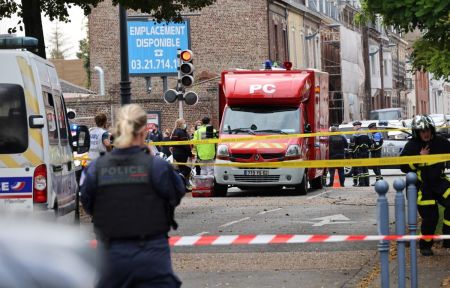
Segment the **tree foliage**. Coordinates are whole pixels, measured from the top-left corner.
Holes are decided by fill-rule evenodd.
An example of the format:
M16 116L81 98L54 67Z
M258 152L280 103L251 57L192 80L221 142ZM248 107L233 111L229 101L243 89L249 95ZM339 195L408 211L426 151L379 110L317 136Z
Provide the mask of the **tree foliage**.
M83 62L83 67L85 70L87 74L87 87L90 87L91 72L90 67L90 59L89 38L89 34L88 32L86 38L83 39L79 41L79 52L76 53L76 57L82 60Z
M405 32L409 32L418 29L423 32L423 38L417 41L414 45L414 51L412 54L413 65L415 69L422 69L431 72L438 77L443 77L447 78L450 74L450 1L446 0L364 0L362 3L363 9L363 13L367 19L372 19L378 14L382 16L383 20L386 25L391 25Z
M52 21L70 22L68 11L72 6L78 6L83 9L85 15L89 15L94 7L105 0L70 0L66 1L62 0L23 0L19 3L14 0L0 0L0 20L4 18L10 18L16 14L23 19L23 24L26 36L35 37L40 41L39 55L45 58L45 48L41 18L41 12ZM178 22L182 20L182 12L187 11L196 11L213 4L216 0L112 0L113 5L119 4L128 9L139 10L143 13L147 13L158 21L174 21Z

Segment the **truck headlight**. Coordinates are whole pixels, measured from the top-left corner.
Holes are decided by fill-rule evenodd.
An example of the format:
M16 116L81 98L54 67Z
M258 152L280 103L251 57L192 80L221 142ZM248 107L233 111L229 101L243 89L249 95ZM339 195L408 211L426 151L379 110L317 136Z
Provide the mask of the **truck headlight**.
M220 144L219 146L218 144L217 153L217 157L229 157L229 153L228 146L224 144Z
M293 157L300 156L300 146L295 144L296 145L289 145L289 146L286 151L285 157Z

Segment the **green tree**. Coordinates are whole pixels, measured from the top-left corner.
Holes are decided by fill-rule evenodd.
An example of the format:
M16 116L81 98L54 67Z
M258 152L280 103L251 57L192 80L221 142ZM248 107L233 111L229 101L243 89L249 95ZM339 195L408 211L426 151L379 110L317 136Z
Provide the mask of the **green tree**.
M362 3L363 10L361 19L366 19L373 20L376 14L382 15L385 25L391 25L404 32L409 32L418 29L422 32L423 37L414 43L412 57L413 67L416 69L429 71L438 77L444 77L446 78L450 76L450 0L444 0L363 0Z
M52 21L57 20L63 22L69 22L68 9L74 6L78 6L83 9L85 15L89 15L93 7L95 7L104 0L71 0L67 1L59 0L23 0L19 3L14 0L0 0L0 20L4 18L10 18L16 14L22 18L26 36L34 37L38 39L39 43L37 54L46 59L45 47L41 16L41 12ZM180 21L182 18L180 13L186 10L195 11L212 4L217 0L120 0L112 0L113 5L119 4L128 9L139 10L143 13L148 13L159 21Z
M58 27L58 22L55 22L55 25L53 30L50 36L49 41L51 45L50 56L51 59L65 59L66 53L66 52L70 49L66 48L67 43L67 39L63 34L61 31L59 25Z
M87 87L90 87L90 78L91 73L90 68L90 58L89 39L89 34L88 32L86 38L83 39L79 41L79 52L76 53L76 57L83 60L83 66L87 74Z

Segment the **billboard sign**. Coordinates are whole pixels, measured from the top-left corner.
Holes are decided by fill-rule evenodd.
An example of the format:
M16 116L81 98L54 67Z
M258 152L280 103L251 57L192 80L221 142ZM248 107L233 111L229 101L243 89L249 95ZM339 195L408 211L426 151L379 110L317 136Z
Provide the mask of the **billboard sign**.
M158 76L177 75L177 48L184 50L190 48L190 39L189 22L185 21L180 23L168 22L158 23L154 21L145 19L137 19L130 18L127 22L128 51L129 71L131 76Z

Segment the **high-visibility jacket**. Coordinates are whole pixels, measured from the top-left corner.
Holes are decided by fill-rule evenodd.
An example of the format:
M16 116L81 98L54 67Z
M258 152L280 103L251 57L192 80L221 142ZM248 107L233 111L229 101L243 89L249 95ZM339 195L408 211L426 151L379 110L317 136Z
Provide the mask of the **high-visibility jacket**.
M199 145L195 145L195 150L196 148L198 158L201 160L211 160L215 158L216 149L215 144L197 144ZM194 136L194 140L202 140L210 138L215 138L216 132L215 128L213 131L213 135L207 135L207 127L206 125L202 125L199 129L195 131Z

